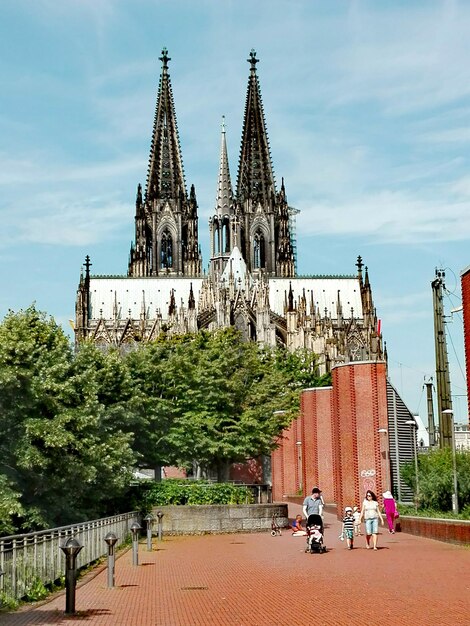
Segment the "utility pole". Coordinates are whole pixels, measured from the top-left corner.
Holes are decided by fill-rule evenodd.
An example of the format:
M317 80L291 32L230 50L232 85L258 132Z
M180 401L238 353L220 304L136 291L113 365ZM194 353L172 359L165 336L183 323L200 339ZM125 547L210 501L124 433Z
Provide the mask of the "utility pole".
M435 269L436 278L431 284L433 292L434 324L436 369L436 386L438 405L438 420L439 426L438 437L438 443L441 448L448 447L452 447L453 435L453 422L451 414L444 411L452 409L452 405L448 357L446 341L443 299L443 291L445 288L445 271L441 269Z
M429 380L424 382L424 386L426 387L427 406L428 424L429 444L430 448L436 445L436 434L434 416L434 412L432 396L432 389L433 387L432 376Z

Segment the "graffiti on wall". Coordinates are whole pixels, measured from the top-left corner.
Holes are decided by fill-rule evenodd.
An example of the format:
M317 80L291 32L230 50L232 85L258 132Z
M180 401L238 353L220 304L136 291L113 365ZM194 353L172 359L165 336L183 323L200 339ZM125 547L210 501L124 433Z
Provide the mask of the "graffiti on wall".
M376 469L365 469L360 471L360 482L363 486L364 494L369 490L376 493Z

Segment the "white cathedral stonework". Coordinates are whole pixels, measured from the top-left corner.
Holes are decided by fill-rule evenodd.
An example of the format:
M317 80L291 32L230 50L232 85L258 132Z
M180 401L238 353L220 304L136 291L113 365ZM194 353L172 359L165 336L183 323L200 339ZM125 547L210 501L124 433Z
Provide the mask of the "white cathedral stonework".
M138 342L151 342L163 332L171 335L236 326L244 338L268 346L285 345L289 350L306 349L317 354L321 374L335 365L352 361L381 360L385 357L367 270L358 256L355 276L296 276L296 245L293 221L295 210L288 206L284 179L278 192L276 188L256 66L258 60L254 51L250 52L250 66L236 191L232 191L224 124L222 128L220 163L215 211L209 222L211 264L207 274L202 273L202 259L198 239L197 201L194 185L187 194L168 67L169 57L164 48L145 193L138 185L135 218L135 243L131 246L128 276L93 276L90 272L91 262L87 257L77 293L75 330L76 344L88 339L103 347L129 349Z

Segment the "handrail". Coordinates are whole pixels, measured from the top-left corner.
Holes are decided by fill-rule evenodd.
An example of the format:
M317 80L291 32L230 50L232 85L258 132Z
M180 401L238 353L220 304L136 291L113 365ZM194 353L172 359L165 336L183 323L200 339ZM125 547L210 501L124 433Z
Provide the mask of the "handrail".
M133 522L140 521L138 512L129 512L110 517L24 534L0 537L0 570L5 573L0 578L0 591L12 598L19 599L24 598L39 581L45 586L61 578L65 573L65 560L60 547L71 537L75 537L84 547L77 557L77 568L86 567L107 553L107 547L104 538L108 532L114 532L119 539L119 544L124 543L129 535L129 529Z

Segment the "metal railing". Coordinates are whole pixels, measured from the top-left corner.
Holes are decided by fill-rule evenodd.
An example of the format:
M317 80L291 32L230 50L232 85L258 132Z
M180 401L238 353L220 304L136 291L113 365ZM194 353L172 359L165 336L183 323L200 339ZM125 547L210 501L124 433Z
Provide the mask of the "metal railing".
M65 559L60 547L71 537L75 537L83 547L77 558L77 568L82 568L92 563L107 553L107 546L103 538L111 531L119 538L119 543L124 543L130 533L129 529L133 522L139 522L139 513L131 512L110 517L27 534L0 537L0 570L5 573L0 578L0 591L13 598L22 599L38 581L45 585L50 584L59 579L65 574Z

